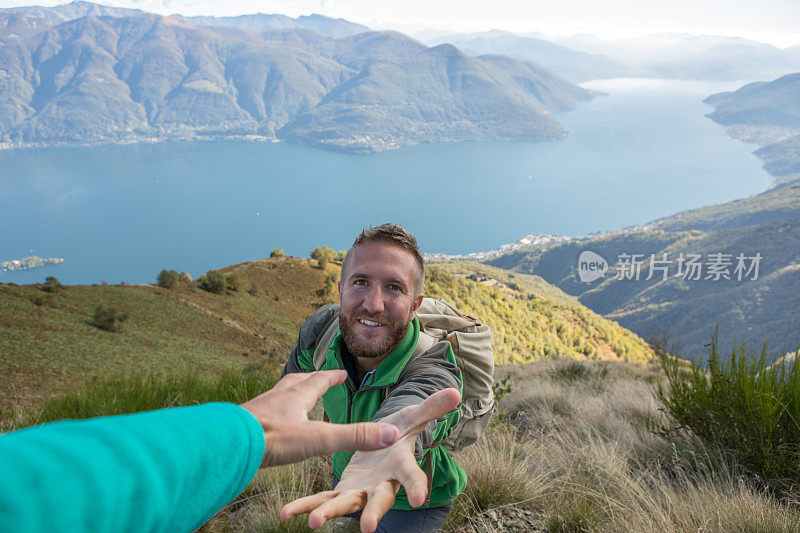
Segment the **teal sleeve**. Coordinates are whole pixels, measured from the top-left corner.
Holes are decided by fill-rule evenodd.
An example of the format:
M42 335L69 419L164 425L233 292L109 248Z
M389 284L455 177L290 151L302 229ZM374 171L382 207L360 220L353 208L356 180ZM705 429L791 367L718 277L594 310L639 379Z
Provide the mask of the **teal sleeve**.
M246 487L260 466L265 446L263 431L259 423L249 412L234 404L214 403L199 406L175 408L136 414L77 421L56 422L0 436L0 530L33 532L58 531L82 532L97 531L191 531L199 527Z

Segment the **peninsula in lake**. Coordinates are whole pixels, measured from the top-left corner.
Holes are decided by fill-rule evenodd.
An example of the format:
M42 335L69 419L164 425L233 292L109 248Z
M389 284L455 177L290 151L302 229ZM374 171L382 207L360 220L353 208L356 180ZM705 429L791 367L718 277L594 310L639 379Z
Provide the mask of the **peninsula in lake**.
M572 84L531 63L494 54L471 58L450 44L429 47L398 32L374 32L346 21L322 17L272 18L266 15L232 19L164 17L136 10L109 8L83 1L53 8L35 7L0 10L0 143L6 146L131 142L147 140L216 138L248 138L278 140L349 151L377 151L425 142L503 140L553 140L567 135L550 113L573 108L596 94Z
M743 141L757 144L761 146L755 153L764 161L766 170L773 175L776 184L789 183L800 178L800 72L789 74L768 82L759 82L747 84L735 91L715 94L708 97L705 102L714 106L716 110L707 116L715 121L728 127L728 134Z

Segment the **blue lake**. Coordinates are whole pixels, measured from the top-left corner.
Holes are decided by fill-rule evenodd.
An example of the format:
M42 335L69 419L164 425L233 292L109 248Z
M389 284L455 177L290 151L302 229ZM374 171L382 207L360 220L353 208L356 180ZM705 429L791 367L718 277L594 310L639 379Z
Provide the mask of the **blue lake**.
M427 145L372 155L347 155L280 143L206 142L0 151L0 262L32 255L65 258L64 263L25 271L0 273L0 282L32 283L52 274L65 283L152 282L163 267L199 275L207 270L262 257L277 247L292 255L306 256L313 247L324 244L340 249L348 247L362 226L394 220L414 233L426 252L460 253L492 249L530 233L581 234L638 224L685 209L731 200L764 190L771 183L752 147L726 137L722 128L703 116L712 109L701 101L710 93L737 88L739 84L644 80L609 80L585 85L609 94L556 117L571 134L563 140L541 143L472 143Z

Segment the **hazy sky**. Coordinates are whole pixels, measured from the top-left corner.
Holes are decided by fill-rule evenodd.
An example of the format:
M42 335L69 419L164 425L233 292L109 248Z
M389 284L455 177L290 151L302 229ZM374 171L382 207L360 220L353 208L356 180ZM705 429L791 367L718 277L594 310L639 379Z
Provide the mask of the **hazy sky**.
M293 17L315 13L344 18L378 29L392 28L409 33L427 29L474 31L501 29L517 32L539 32L552 36L591 33L607 39L641 36L649 33L672 32L740 36L774 44L778 46L800 45L800 0L494 0L260 0L104 0L97 2L122 7L133 7L165 15L176 13L188 15L233 15L247 13L282 13ZM0 0L0 8L31 4L31 0ZM66 1L43 0L35 3L42 5L56 5Z

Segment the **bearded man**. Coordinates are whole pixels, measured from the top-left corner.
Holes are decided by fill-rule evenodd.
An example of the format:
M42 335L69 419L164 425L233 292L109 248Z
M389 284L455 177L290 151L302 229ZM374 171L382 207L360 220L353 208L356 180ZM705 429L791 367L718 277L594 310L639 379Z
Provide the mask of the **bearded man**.
M344 368L349 375L344 383L330 389L323 397L323 407L327 418L333 423L380 421L402 425L411 408L437 392L451 387L462 392L462 378L449 343L441 341L422 353L415 353L420 330L419 320L415 314L423 300L424 263L414 237L397 225L386 224L363 230L345 256L339 286L340 306L324 306L316 312L301 326L298 340L282 374ZM440 530L456 498L466 487L466 474L443 446L435 446L448 436L460 417L456 409L437 420L434 416L386 449L372 452L338 452L333 454L334 490L303 498L286 505L281 512L282 519L310 512L309 525L313 528L320 527L329 519L343 515L360 516L361 531L399 532L406 531L424 532ZM327 327L333 340L323 347L324 359L315 356ZM333 328L338 311L338 330Z

